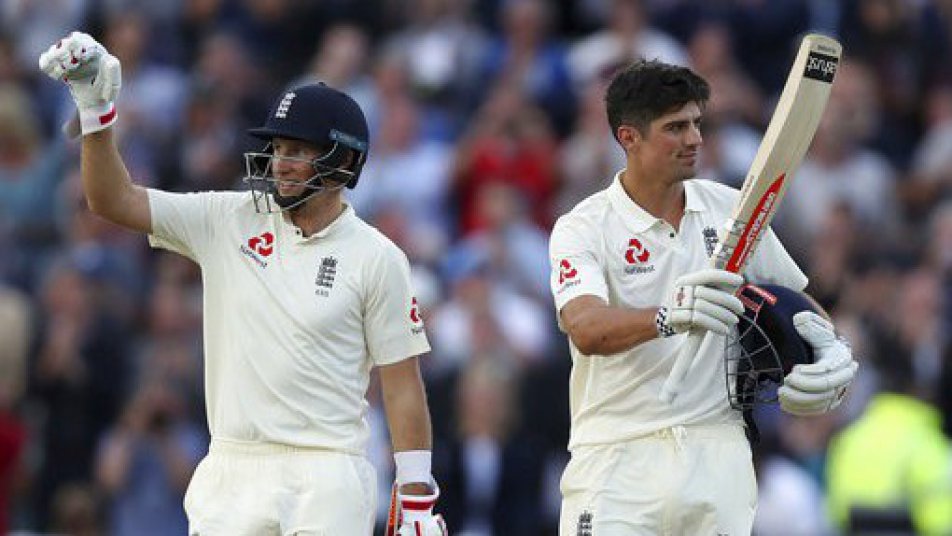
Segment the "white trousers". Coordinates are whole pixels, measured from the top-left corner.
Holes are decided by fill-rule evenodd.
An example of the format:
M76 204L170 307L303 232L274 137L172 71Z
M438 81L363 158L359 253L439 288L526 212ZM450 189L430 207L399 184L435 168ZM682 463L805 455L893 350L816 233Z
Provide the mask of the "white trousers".
M757 490L750 448L740 425L718 425L669 428L648 436L620 443L576 448L563 474L561 485L563 499L560 520L560 536L610 536L659 535L750 536L756 508Z
M212 441L209 453L196 469L185 496L184 505L189 521L189 536L272 536L370 536L373 531L376 503L376 476L372 465L362 456L332 450L306 449L274 444L229 442L216 439Z

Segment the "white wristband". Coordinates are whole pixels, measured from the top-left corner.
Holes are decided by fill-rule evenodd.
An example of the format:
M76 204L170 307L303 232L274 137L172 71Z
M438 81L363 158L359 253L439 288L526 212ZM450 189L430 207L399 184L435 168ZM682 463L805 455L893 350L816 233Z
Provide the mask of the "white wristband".
M394 458L396 469L396 481L398 485L410 483L422 483L429 484L433 482L431 473L432 457L431 451L427 450L415 450L411 451L394 452Z

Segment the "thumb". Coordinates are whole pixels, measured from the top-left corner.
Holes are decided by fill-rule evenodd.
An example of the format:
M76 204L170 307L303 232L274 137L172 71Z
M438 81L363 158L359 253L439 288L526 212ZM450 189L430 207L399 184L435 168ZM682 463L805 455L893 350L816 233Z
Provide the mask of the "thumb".
M831 323L819 315L811 311L802 311L793 315L793 319L794 326L800 336L810 344L813 348L824 348L834 343L836 337Z
M102 99L107 102L114 101L121 87L121 65L118 59L114 56L110 54L105 54L101 59L100 71L96 83Z

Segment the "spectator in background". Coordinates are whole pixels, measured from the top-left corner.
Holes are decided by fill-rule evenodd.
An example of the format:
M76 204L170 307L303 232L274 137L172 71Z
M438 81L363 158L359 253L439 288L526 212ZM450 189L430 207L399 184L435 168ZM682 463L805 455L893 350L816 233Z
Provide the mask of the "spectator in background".
M936 58L948 58L950 52L949 31L942 23L934 2L911 2L904 0L849 0L844 3L839 32L844 48L850 56L869 65L872 76L869 86L879 92L883 108L877 115L880 122L872 137L874 147L886 156L895 167L908 165L920 127L917 109L927 88L952 73L947 62Z
M574 122L575 106L575 97L566 59L566 51L561 42L551 33L553 21L552 4L542 0L508 0L501 3L498 15L502 31L490 44L479 78L482 82L477 89L481 93L486 90L492 93L500 86L506 86L518 92L545 112L559 136L569 132Z
M444 513L455 534L470 536L522 536L538 534L540 529L540 506L543 458L536 439L527 435L520 425L518 398L519 375L516 368L491 353L474 356L459 373L456 389L456 427L454 436L441 443L438 466L442 466L445 476L437 473L445 493Z
M123 114L123 141L130 156L130 165L141 169L138 176L146 176L145 170L151 170L152 181L158 180L156 171L164 171L164 161L160 155L181 131L187 96L187 80L179 70L162 64L154 59L156 42L163 42L153 30L153 21L140 12L133 9L114 13L107 21L104 36L104 43L123 63L123 94L118 103L119 113Z
M161 379L142 378L145 383L135 392L116 425L106 432L99 449L96 462L96 481L106 494L110 533L115 536L143 536L180 535L188 532L188 522L180 503L196 465L206 452L206 439L200 425L188 419L185 399Z
M48 518L43 520L54 534L61 534L73 536L102 536L105 532L101 520L101 507L99 494L97 489L91 485L83 483L66 484L59 488L53 498L51 510Z
M323 82L348 94L369 114L374 86L368 74L367 66L371 49L370 38L365 29L351 23L338 23L328 28L321 38L308 64L305 72L291 85L295 86L307 83Z
M873 529L914 529L916 534L943 535L952 532L952 452L948 439L942 433L940 415L934 407L915 396L915 381L911 356L899 347L881 349L879 367L883 381L882 392L874 396L866 410L857 420L835 436L830 444L826 472L830 513L840 529L854 534Z
M38 517L45 520L51 519L50 502L61 486L71 483L88 481L92 475L93 454L100 434L108 428L117 416L128 385L128 331L121 322L108 316L104 310L96 306L93 284L89 276L68 260L62 260L53 264L46 275L42 289L42 313L45 321L39 336L40 343L32 379L34 394L45 400L47 413L43 428L42 454L44 461L39 474Z
M476 194L486 182L500 181L514 185L531 211L532 220L542 228L549 228L553 219L552 208L553 198L558 180L558 149L556 137L546 116L523 96L515 86L499 85L493 91L472 122L469 130L459 144L452 171L454 183L456 205L459 212L459 229L461 237L486 225L479 215Z
M172 178L174 182L181 182L170 186L191 189L225 190L233 188L241 172L240 162L232 156L240 147L237 131L234 103L220 95L218 91L202 84L193 84L185 106L184 128L179 134L181 138L181 149L179 153L178 171L181 176Z
M485 227L471 233L460 241L456 247L460 254L487 258L493 279L498 283L508 286L513 290L547 304L548 240L544 232L529 219L529 211L524 199L514 185L499 181L484 183L476 193L477 210Z
M761 142L761 131L766 128L769 117L761 90L743 70L735 58L733 39L728 25L717 22L708 22L699 27L688 42L688 48L692 62L697 72L708 80L711 87L711 99L705 109L705 120L704 129L705 143L699 175L720 182L739 188L745 178L749 167Z
M781 441L773 441L768 439L757 445L754 458L754 463L758 481L758 491L757 510L753 527L753 534L769 536L829 536L831 532L825 513L823 488L815 479L786 452ZM781 415L781 427L789 419Z
M943 313L946 309L942 278L937 273L925 267L917 267L905 272L896 291L896 309L903 312L894 316L894 328L898 342L908 352L913 371L913 389L911 393L924 400L931 401L937 397L937 381L942 369L943 350L948 344L948 335L945 330Z
M572 45L567 58L575 87L580 89L586 87L594 78L602 76L605 71L619 65L625 65L639 58L658 59L668 63L687 66L690 62L686 49L682 44L666 33L651 25L645 9L644 0L608 0L609 8L602 23L604 28L580 39Z
M26 479L25 451L28 439L27 424L23 418L20 407L26 386L28 350L32 343L33 335L30 306L26 295L0 285L0 353L0 534L7 534L10 530L9 515Z
M592 78L582 90L576 123L576 127L562 145L560 157L560 181L554 205L554 216L562 215L588 196L606 187L612 172L625 166L625 153L612 143L613 138L604 111L603 100L608 78L617 66L606 67L598 76ZM604 181L593 180L592 177L605 177Z
M923 117L925 130L913 153L909 171L909 177L901 186L906 209L906 217L917 223L923 223L932 208L952 191L952 84L947 83L935 86L929 90L924 104Z
M433 352L428 366L434 375L444 375L465 367L466 363L476 355L484 354L503 355L519 368L543 359L551 345L550 315L541 305L503 285L491 269L491 262L486 251L460 249L445 258L444 277L449 282L450 297L432 316L428 322L432 331Z
M896 196L896 171L881 154L866 148L864 144L875 117L874 97L871 93L872 85L868 70L861 64L847 61L840 64L832 92L811 147L778 212L780 234L790 241L797 254L801 255L813 240L817 239L819 226L834 207L842 203L848 208L865 230L877 236L877 241L867 244L870 250L878 250L886 245L899 229L900 220Z
M411 241L419 241L418 236L446 243L453 230L448 204L453 149L449 143L426 138L421 130L424 119L421 107L410 98L380 101L379 116L380 120L374 143L374 158L368 161L363 172L369 179L347 194L358 214L372 219L385 207L391 207L404 213Z
M487 50L488 38L484 31L474 23L469 13L473 0L415 0L404 3L407 23L383 43L382 48L388 54L395 54L406 64L408 72L408 83L419 100L428 106L432 106L447 114L449 135L455 138L463 127L465 113L471 104L467 101L485 80L480 78L479 70Z
M63 177L66 148L59 142L46 144L41 137L41 128L28 95L21 87L3 82L0 86L0 245L4 252L0 259L0 277L14 283L21 288L32 291L38 283L35 275L42 270L44 261L56 249L58 237L54 212L50 209L50 201Z

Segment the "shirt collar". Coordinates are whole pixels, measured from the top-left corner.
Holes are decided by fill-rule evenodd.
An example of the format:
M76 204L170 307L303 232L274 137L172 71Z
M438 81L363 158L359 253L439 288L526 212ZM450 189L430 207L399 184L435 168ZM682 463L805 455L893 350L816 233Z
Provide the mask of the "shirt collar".
M307 241L319 239L327 237L331 235L344 226L355 216L355 212L352 206L348 203L344 203L344 209L339 216L323 229L312 235L303 239ZM280 212L280 219L284 225L297 231L297 227L291 222L290 217L286 212Z
M648 212L631 199L625 190L621 182L621 175L625 170L617 172L611 184L607 189L609 198L614 208L626 218L633 227L634 231L640 233L649 229L654 225L662 221ZM700 200L695 180L684 181L686 201L685 212L703 212L705 209Z

